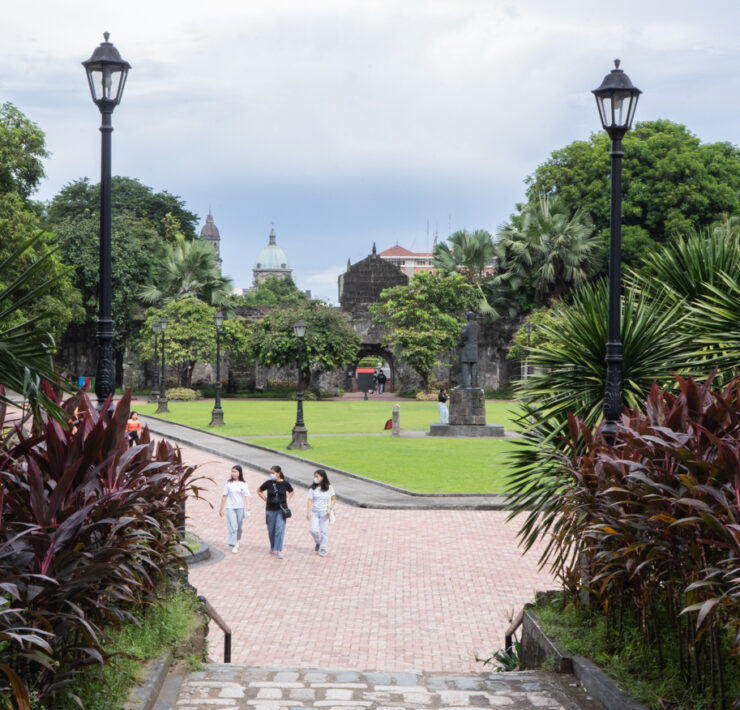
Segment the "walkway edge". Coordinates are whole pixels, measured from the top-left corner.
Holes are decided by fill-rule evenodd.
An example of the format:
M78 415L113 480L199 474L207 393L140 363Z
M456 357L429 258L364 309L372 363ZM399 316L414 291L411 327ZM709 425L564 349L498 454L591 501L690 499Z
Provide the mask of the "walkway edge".
M196 432L242 446L247 451L251 448L274 454L349 477L370 485L374 485L413 498L430 498L445 499L460 502L459 506L455 505L445 505L446 509L507 510L507 496L499 494L453 493L423 493L411 491L347 471L286 452L279 451L258 444L248 443L239 439L193 427L150 415L142 415L148 428L154 433L172 440L218 456L234 459L217 448L199 443L183 435L169 433L155 427L158 421L167 426ZM357 507L379 509L419 508L411 500L408 505L375 503L371 504L338 494L339 499ZM249 467L269 475L269 468L250 462ZM484 499L483 503L472 505L465 503L466 499ZM303 482L295 481L299 485L307 487ZM155 426L150 426L149 421L153 421ZM248 462L248 456L244 460Z

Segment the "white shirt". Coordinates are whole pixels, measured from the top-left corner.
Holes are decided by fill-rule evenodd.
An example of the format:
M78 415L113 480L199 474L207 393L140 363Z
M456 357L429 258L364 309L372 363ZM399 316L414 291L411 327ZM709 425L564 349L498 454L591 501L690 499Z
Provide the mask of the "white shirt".
M222 495L226 497L225 508L230 509L240 509L245 507L245 498L250 496L249 490L246 482L235 480L228 480L224 486Z
M310 488L308 492L308 498L313 500L312 507L312 511L321 512L327 511L330 504L331 497L336 496L332 485L327 491L322 491L320 487L314 488Z

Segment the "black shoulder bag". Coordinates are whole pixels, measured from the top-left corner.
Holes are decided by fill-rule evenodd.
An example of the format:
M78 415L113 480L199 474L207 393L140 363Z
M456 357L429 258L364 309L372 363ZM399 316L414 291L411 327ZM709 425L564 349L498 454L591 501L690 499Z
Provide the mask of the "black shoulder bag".
M279 492L277 486L275 482L273 482L274 492L276 498L279 504L282 517L286 520L292 516L292 513L290 509L287 504L287 497L285 503L281 502Z

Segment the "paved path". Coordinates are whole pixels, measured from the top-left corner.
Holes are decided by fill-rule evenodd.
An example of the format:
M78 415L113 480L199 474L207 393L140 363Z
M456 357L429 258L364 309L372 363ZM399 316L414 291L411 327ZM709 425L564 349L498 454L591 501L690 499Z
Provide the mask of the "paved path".
M269 472L271 465L278 464L294 484L307 487L313 482L313 474L317 467L325 468L334 484L339 499L348 504L361 507L405 509L474 509L481 510L502 509L505 505L503 496L491 494L429 495L414 494L392 486L367 479L322 464L285 453L280 453L230 437L177 424L152 416L140 416L140 420L154 433L175 442L196 447L201 450L264 473ZM305 453L310 457L310 449Z
M284 710L288 708L325 708L329 710L344 710L357 709L400 710L404 708L437 708L457 709L506 708L510 710L596 710L599 706L587 699L583 689L568 687L561 677L541 672L469 675L424 675L413 673L392 673L286 669L256 669L222 665L209 667L204 671L191 673L181 688L174 707L178 710L234 709L249 710Z

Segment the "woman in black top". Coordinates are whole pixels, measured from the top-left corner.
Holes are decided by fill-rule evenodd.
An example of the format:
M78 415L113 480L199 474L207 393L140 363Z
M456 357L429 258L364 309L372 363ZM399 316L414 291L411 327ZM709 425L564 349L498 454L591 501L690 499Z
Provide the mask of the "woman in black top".
M444 424L448 424L449 420L449 412L446 404L448 399L447 393L444 387L440 389L438 397L438 407L440 419L440 423Z
M294 490L290 483L285 479L280 466L276 465L271 468L270 478L261 485L257 492L258 496L266 502L266 521L271 549L270 554L276 554L279 559L283 559L283 543L285 527L285 518L282 511L282 506L287 507L289 499L294 495Z

